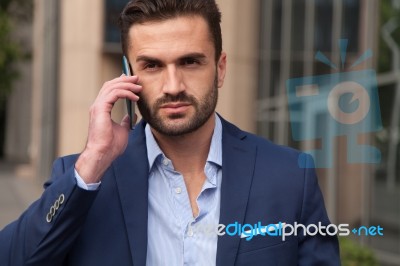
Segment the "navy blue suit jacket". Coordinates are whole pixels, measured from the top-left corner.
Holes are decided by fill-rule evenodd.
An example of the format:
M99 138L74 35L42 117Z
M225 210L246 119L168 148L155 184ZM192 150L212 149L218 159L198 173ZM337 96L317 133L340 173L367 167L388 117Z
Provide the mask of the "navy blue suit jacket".
M5 227L0 233L0 265L71 265L75 266L108 265L145 265L147 248L148 176L148 164L144 130L145 122L140 122L129 136L129 143L125 152L113 162L103 177L100 189L94 192L82 190L77 186L74 176L74 165L77 155L60 158L55 161L51 178L45 185L45 190L41 198L30 206L18 220ZM243 131L222 119L223 129L222 145L223 157L220 223L225 225L236 222L243 224L254 224L260 221L264 225L280 222L310 224L329 223L314 169L300 169L297 162L299 153L289 148L276 145L266 140ZM319 236L290 236L283 242L280 237L256 235L249 241L238 236L223 235L218 238L216 265L220 266L231 265L296 265L313 266L340 265L337 237ZM59 205L50 222L46 221L50 209L60 198L62 194L64 198Z

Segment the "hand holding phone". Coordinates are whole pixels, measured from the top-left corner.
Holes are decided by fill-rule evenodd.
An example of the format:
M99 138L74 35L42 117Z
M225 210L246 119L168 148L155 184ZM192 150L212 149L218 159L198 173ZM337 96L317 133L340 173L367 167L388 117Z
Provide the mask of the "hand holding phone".
M135 113L135 106L133 102L132 104L132 101L128 99L126 99L126 104L127 112L130 118L130 127L132 130L134 126L132 120L133 122L133 116ZM131 70L131 68L127 59L126 56L123 56L122 62L123 68L123 73L127 76L132 76L133 74Z
M132 72L127 59L124 57L123 62L124 73L127 75L118 77L104 83L89 110L89 127L86 145L75 164L75 168L85 183L96 183L100 181L104 173L116 158L123 153L127 146L129 137L129 130L134 124L134 111L132 103L140 99L137 94L142 90L142 86L138 82L138 77L134 76L130 76ZM126 98L131 100L126 102L129 116L125 116L120 123L113 121L112 117L112 110L117 100Z

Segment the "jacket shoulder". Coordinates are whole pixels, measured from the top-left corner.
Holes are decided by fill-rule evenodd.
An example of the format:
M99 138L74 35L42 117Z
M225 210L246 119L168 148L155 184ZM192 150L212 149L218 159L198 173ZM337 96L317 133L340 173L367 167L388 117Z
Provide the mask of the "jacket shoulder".
M257 155L259 156L265 153L274 155L274 157L281 158L282 156L289 159L293 159L297 161L298 158L301 153L301 151L295 149L287 146L275 144L272 141L249 132L242 130L233 124L221 118L223 125L224 130L226 130L228 134L234 135L243 141L248 143L250 145L255 145L257 148Z

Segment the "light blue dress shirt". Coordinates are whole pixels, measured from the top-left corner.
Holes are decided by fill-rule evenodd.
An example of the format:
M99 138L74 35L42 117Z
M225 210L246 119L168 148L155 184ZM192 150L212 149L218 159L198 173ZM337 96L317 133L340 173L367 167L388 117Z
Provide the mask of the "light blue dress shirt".
M215 126L208 156L204 170L206 178L197 201L199 212L198 217L193 217L190 201L182 174L174 170L172 163L164 154L156 142L148 124L145 129L149 166L149 192L148 227L147 266L159 266L163 265L170 266L188 265L199 266L211 266L216 264L217 238L217 229L220 211L220 197L222 174L222 126L220 118L215 113ZM97 190L101 183L86 184L75 169L75 176L78 186L87 190Z
M194 218L183 176L179 172L175 171L172 163L164 154L158 145L148 124L145 129L149 164L149 194L148 229L147 265L175 265L193 265L206 266L215 265L216 261L217 241L216 229L219 221L220 205L220 197L222 173L222 125L219 117L215 115L216 121L206 164L204 170L206 178L197 201L199 209L199 215Z

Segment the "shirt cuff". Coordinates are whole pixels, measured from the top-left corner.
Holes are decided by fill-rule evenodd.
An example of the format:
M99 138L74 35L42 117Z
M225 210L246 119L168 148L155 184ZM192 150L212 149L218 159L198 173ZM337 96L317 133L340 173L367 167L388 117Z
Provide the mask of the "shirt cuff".
M101 182L96 183L92 183L86 184L82 178L78 173L74 167L74 172L78 187L79 187L85 190L92 191L97 190L99 187L101 183Z

